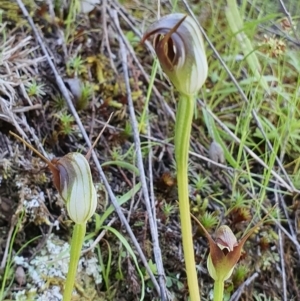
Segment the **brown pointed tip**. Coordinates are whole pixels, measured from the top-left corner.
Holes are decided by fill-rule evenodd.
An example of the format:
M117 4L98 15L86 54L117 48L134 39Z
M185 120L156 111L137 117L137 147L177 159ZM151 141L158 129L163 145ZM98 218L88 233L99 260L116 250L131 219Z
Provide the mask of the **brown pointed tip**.
M85 158L87 159L88 162L90 159L92 154L93 146L88 150L88 151L86 155L85 154Z
M144 44L146 40L152 36L152 35L156 33L157 30L150 30L148 29L144 34L140 42L140 44Z
M140 42L140 44L144 44L147 39L151 36L155 34L159 34L160 33L162 29L168 28L168 24L170 18L172 18L172 14L167 16L166 16L158 20L150 26L150 27L144 34ZM163 44L167 42L170 38L173 33L174 33L187 17L189 15L184 15L175 25L175 26L169 28L170 29L168 33L164 34L165 35Z
M139 43L140 45L144 44L147 38L147 37L148 36L144 35Z

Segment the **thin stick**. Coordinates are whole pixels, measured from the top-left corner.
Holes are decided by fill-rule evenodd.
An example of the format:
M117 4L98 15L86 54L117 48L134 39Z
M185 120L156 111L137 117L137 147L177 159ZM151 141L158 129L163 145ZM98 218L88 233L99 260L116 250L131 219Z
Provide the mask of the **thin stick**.
M149 150L148 157L148 163L149 173L148 171L149 183L150 197L153 216L156 228L157 230L157 219L156 215L155 196L154 192L153 169L152 163L153 159L153 150L151 145L151 141L152 140L148 139ZM164 287L165 285L165 276L163 262L161 258L160 260L156 261L159 280L160 287ZM156 246L152 246L155 248L153 250L155 258L159 258L161 256L161 252L160 248L156 250ZM147 133L150 137L151 133L151 128L147 118ZM167 298L169 297L168 295Z
M115 112L112 112L109 117L103 128L95 140L92 146L87 153L85 157L86 157L87 160L89 160L91 155L92 150L94 149L99 140L109 123L114 113Z
M46 163L54 169L56 169L58 168L54 165L53 165L51 161L43 155L30 144L22 138L16 134L10 131L9 132L10 134L23 143L30 149L39 157Z
M129 77L127 63L127 52L125 46L121 37L119 35L119 41L121 52L125 84L127 93L128 105L133 132L134 139L135 143L135 148L137 155L137 164L140 171L140 178L142 185L144 200L149 218L150 229L153 243L153 247L156 251L155 256L156 256L155 260L157 265L160 265L161 269L163 267L162 260L161 251L159 246L158 233L155 222L153 217L146 178L145 173L142 154L140 144L141 144L139 136L138 128L138 124L136 119L129 80ZM162 286L160 286L161 298L163 301L166 300L166 288L164 278L163 279L164 272L160 271L161 274L160 277ZM111 10L111 15L119 31L121 30L119 24L119 22L116 10Z
M20 113L29 112L27 111L42 109L42 104L37 104L30 106L26 106L15 108L11 111L14 113Z
M231 297L229 301L236 301L240 300L240 296L241 296L245 288L246 287L250 285L259 275L256 271L252 276L247 279L244 283L242 283L236 291Z
M15 219L15 216L13 216L13 218L11 220L11 224L6 238L6 242L5 249L3 255L2 262L1 260L0 270L3 271L5 267L9 251L9 249L13 232L17 223Z
M278 235L280 259L281 267L281 274L283 293L283 301L287 301L287 291L286 274L285 270L284 249L283 244L284 246L284 237L283 237L281 229L278 229ZM277 205L279 205L279 199L277 190L275 188L275 201ZM277 206L277 212L279 218L280 216L280 211L279 206ZM277 184L275 187L276 188Z
M83 250L81 253L81 255L82 255L89 252L94 250L94 248L96 248L99 243L103 237L104 237L107 232L106 228L105 230L102 230L95 240L93 242L88 248ZM113 225L113 224L116 220L116 218L112 218L112 220L108 223L105 225L109 227Z

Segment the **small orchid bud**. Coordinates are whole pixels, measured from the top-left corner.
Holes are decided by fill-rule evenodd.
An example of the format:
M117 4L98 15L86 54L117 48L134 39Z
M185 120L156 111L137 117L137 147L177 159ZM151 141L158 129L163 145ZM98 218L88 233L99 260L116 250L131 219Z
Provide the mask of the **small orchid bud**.
M59 193L66 205L69 216L75 223L80 224L86 223L89 218L94 214L97 204L97 197L95 188L93 182L90 167L85 157L79 153L70 153L59 159L51 160L52 164L56 167L56 171L51 168L54 179L54 183Z
M41 158L42 160L46 162L53 176L53 181L55 186L66 205L69 216L76 224L84 224L95 212L97 204L97 194L93 182L90 167L86 157L79 153L70 153L61 158L57 158L50 161L22 138L12 132L9 133L21 141Z
M254 231L261 225L268 215L268 213L258 224L251 228L243 237L238 243L235 236L232 231L228 226L224 225L217 229L214 241L213 239L202 224L197 220L197 222L201 228L204 232L209 242L210 252L207 261L207 267L210 275L215 281L219 281L223 282L227 280L231 275L235 266L240 258L243 246L247 240Z
M226 260L226 255L230 253L230 252L234 252L234 248L238 246L237 240L231 229L228 226L224 225L217 229L215 241L207 260L207 266L209 273L214 280L220 280L224 281L228 279L231 275L237 261L234 263ZM216 245L219 249L218 251L212 250ZM212 257L214 253L214 261ZM222 252L224 256L221 255ZM238 260L240 256L239 253Z
M167 75L177 90L181 93L187 95L193 95L197 93L203 85L207 77L208 68L202 35L199 26L193 18L183 14L178 13L165 16L150 26L143 36L142 43L151 36L154 35L154 47L163 70Z

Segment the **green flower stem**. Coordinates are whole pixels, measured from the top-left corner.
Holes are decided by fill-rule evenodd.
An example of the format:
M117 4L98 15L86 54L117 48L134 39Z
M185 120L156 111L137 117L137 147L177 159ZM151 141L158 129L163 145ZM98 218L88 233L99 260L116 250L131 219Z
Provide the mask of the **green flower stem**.
M220 280L216 281L215 280L214 287L214 294L213 301L221 301L223 300L224 286L224 281Z
M175 133L175 155L177 170L177 179L179 202L179 207L181 223L181 227L183 247L184 255L190 298L191 301L200 301L200 296L198 283L194 253L192 231L190 212L188 181L188 155L190 140L191 128L194 110L194 104L195 100L193 96L189 95L181 95L178 106L176 118Z
M76 276L78 263L86 231L86 223L80 224L75 224L71 242L70 260L68 272L63 297L63 301L70 301L71 299Z

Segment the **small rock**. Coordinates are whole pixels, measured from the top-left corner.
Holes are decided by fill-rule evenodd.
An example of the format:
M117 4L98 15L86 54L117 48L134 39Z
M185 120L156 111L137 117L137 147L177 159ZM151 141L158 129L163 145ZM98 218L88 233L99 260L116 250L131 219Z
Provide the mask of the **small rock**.
M69 88L69 89L74 97L75 102L76 102L81 98L82 92L82 83L80 79L76 77L77 78L68 78L64 80L67 84Z
M215 141L213 141L210 146L208 154L209 154L209 158L217 163L219 163L224 164L225 162L224 152L220 144ZM209 166L210 167L212 167L210 163Z
M23 286L26 282L26 275L23 267L22 266L18 266L15 272L15 279L17 283L21 286Z
M100 4L100 0L81 0L81 12L84 13L88 14L89 13L94 9L96 5Z

